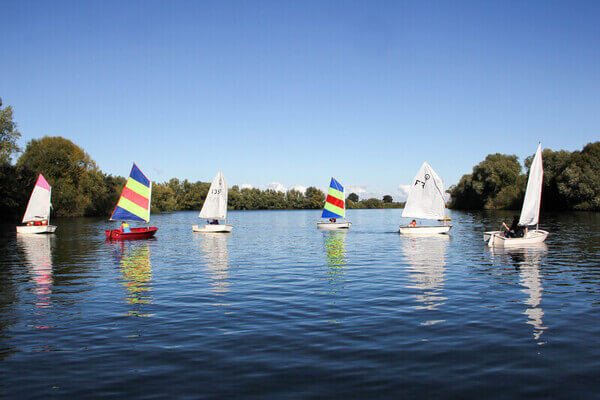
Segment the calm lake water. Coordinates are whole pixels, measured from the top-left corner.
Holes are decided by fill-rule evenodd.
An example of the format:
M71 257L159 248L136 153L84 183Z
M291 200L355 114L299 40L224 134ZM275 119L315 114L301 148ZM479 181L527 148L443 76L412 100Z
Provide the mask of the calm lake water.
M400 396L426 398L464 397L507 398L598 398L600 389L600 213L543 214L542 227L552 232L544 246L514 250L490 249L483 244L482 232L512 218L512 212L451 212L454 226L449 237L409 238L397 234L401 210L351 210L347 213L354 224L349 232L320 232L315 227L321 211L231 211L232 235L191 233L191 225L198 222L196 211L154 215L151 224L160 228L154 241L105 242L103 228L116 225L97 219L55 219L59 229L54 236L17 237L12 226L3 226L0 243L0 398L235 398L396 398Z

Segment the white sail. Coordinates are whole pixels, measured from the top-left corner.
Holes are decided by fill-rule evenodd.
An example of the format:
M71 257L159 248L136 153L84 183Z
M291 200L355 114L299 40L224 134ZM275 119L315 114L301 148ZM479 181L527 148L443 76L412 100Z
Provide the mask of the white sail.
M210 219L226 219L227 213L227 209L228 187L223 174L219 171L212 183L202 208L199 214L199 218Z
M528 181L525 196L519 221L519 225L526 226L536 225L539 220L539 216L541 201L541 195L543 178L542 148L540 143L530 168Z
M49 219L51 203L51 188L50 186L41 174L40 174L33 190L25 213L22 222L25 223L32 221L40 221Z
M409 191L408 198L401 217L425 219L435 219L440 220L445 218L444 183L427 162L424 162L414 179L411 187Z

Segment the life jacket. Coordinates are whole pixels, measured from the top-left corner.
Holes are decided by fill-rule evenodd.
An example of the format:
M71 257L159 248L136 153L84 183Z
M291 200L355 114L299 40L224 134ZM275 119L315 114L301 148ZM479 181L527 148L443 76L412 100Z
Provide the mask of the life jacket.
M410 223L411 228L412 227L416 227L417 225L418 224L414 221Z

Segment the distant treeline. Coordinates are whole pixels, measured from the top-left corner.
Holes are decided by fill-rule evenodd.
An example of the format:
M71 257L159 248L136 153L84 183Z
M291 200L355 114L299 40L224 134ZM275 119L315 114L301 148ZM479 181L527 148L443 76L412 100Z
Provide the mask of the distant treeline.
M47 137L31 140L14 165L11 160L20 150L17 145L20 134L14 121L12 107L0 108L0 220L7 221L16 220L22 216L32 189L39 173L43 174L52 187L53 216L109 216L114 208L127 178L103 173L84 150L69 140L61 137ZM239 210L280 209L318 209L324 206L326 196L321 190L310 186L304 193L294 190L283 192L268 189L244 188L233 186L229 192L228 204L230 209ZM152 191L152 212L190 210L200 210L211 183L172 179L164 183L154 183ZM383 200L375 199L359 200L357 194L351 193L348 197L347 208L385 208L401 207L403 203L393 203L391 196L384 196Z
M581 151L554 151L546 149L542 153L544 174L541 206L543 210L577 210L600 211L600 142L588 143ZM473 168L473 172L462 177L458 184L450 187L448 191L451 195L450 207L457 209L520 209L523 201L529 169L534 155L525 160L525 172L515 155L492 154Z
M308 187L304 193L294 189L283 192L270 189L263 190L256 188L240 188L236 184L228 191L228 208L235 210L285 209L321 209L324 205L326 196L324 192L315 187ZM152 205L153 212L166 211L200 210L210 187L210 183L202 182L193 183L186 180L182 181L174 178L164 183L153 184ZM346 200L346 208L387 208L402 207L404 203L393 203L390 196L384 196L385 201L373 198L359 201L357 194L351 193Z

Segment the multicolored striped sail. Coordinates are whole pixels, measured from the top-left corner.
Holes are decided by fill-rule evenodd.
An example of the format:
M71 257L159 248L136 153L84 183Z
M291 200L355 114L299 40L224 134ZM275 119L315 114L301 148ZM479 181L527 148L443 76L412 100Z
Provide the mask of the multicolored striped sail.
M336 180L332 177L331 181L324 209L323 208L322 218L345 218L345 206L344 189L342 185Z
M149 222L150 216L150 207L152 183L139 169L134 162L129 177L123 190L120 198L110 219L113 220L139 221Z

